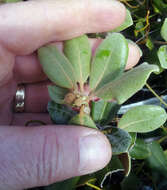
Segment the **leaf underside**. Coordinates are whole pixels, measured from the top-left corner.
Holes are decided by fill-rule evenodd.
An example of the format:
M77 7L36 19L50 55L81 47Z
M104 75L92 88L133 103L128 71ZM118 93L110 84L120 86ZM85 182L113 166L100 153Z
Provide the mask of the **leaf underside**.
M125 130L129 132L134 132L143 133L152 131L158 128L165 123L166 119L167 119L167 115L165 111L162 107L153 105L145 105L141 106L135 107L126 112L120 120L118 126L120 128Z
M82 36L75 38L71 40L67 40L64 44L64 53L70 62L72 66L75 73L75 81L76 83L79 82L81 86L82 85L86 82L90 73L90 67L91 53L91 49L88 37L86 35L82 35Z
M114 99L119 103L117 104L121 104L123 103L138 91L144 86L151 73L159 70L158 66L154 65L150 65L146 63L144 63L139 66L135 68L130 70L131 71L126 72L118 78L102 87L98 90L95 93L95 95L105 100L110 100Z
M75 86L75 73L68 59L57 49L56 45L52 44L43 47L38 50L38 56L43 69L43 70L50 80L56 84L57 85L66 88L73 89Z
M97 48L96 53L93 59L91 67L91 71L89 85L90 83L90 89L94 89L99 88L105 84L113 80L117 77L123 72L126 65L127 60L128 56L128 44L124 36L118 33L113 33L108 35L106 39L102 42L100 46Z

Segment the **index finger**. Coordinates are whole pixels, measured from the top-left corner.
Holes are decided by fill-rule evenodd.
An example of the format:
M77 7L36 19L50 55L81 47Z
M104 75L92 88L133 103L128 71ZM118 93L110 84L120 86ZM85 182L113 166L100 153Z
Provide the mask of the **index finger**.
M22 2L10 4L5 4L0 6L0 44L15 54L20 55L24 55L29 54L41 46L49 42L54 41L61 41L65 40L87 33L103 32L111 30L116 27L120 25L124 21L126 13L124 6L116 0L53 0L49 0L45 1L41 0L33 1Z

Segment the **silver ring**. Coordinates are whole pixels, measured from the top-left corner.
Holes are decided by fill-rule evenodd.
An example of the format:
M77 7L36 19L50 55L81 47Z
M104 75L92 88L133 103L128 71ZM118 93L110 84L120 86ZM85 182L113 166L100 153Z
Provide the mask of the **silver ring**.
M25 86L23 85L18 85L15 97L14 106L14 111L16 112L20 112L18 113L24 112L25 106Z

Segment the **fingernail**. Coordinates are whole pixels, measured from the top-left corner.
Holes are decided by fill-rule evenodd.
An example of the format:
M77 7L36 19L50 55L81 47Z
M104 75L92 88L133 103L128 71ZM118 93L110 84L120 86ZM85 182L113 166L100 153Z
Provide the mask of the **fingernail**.
M107 139L104 135L99 133L100 134L94 134L82 137L79 142L80 155L79 156L80 158L79 171L82 175L85 174L94 172L101 169L107 165L111 158L111 147Z
M126 10L124 5L118 1L116 0L102 0L104 1L99 0L94 4L92 2L92 9L91 11L95 14L91 14L91 25L96 31L97 33L97 30L108 31L112 30L117 27L121 25L124 21L126 16Z
M112 0L110 1L106 1L105 8L105 12L102 13L104 14L101 14L102 19L105 24L111 24L113 18L113 22L115 26L113 27L120 26L124 21L126 16L126 12L125 8L123 4L116 0ZM118 22L115 22L116 21Z

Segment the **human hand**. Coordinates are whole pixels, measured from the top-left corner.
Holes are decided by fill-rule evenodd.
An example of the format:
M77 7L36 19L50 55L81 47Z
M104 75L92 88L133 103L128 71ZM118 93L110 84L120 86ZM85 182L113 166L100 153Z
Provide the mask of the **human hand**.
M91 33L108 31L118 26L124 21L125 15L125 9L123 5L116 1L108 0L96 0L92 1L86 0L46 0L40 0L2 5L0 7L0 100L0 138L1 142L0 147L0 190L5 189L15 190L38 186L42 186L75 176L82 175L101 169L107 164L111 157L111 150L110 145L104 135L95 130L82 127L67 126L56 127L51 125L46 109L47 103L49 99L46 84L46 77L42 71L35 52L41 46L50 42L59 41L59 46L63 46L60 41L66 40L86 33ZM26 87L25 113L13 113L12 108L13 97L15 96L17 85L20 83L24 83ZM140 57L140 54L136 46L129 44L129 50L128 68L137 63ZM26 121L36 119L47 123L47 126L32 127L23 127ZM100 42L99 40L91 40L93 52Z

